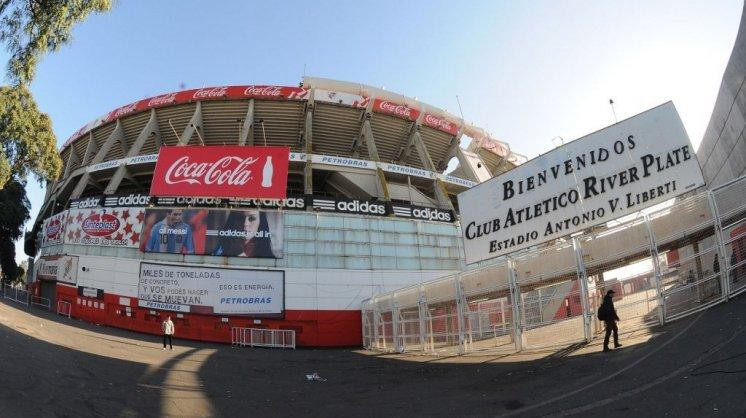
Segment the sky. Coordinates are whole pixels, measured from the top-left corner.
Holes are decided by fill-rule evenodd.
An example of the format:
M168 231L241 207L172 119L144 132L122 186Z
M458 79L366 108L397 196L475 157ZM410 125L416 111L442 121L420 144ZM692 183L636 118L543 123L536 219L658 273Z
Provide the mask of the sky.
M615 122L608 100L612 97L619 121L672 99L696 149L707 126L738 28L743 5L742 0L692 1L536 1L528 2L484 1L271 2L224 1L220 2L117 0L112 12L93 16L75 27L72 43L41 60L32 89L40 109L50 115L60 145L85 123L122 105L157 94L212 85L266 84L297 86L303 75L357 82L404 94L459 115L509 144L514 151L531 158L550 150L558 143L557 137L570 141ZM27 189L32 208L29 229L43 201L43 188L31 178ZM22 242L17 243L17 260L25 259ZM7 63L7 53L1 52L0 63Z

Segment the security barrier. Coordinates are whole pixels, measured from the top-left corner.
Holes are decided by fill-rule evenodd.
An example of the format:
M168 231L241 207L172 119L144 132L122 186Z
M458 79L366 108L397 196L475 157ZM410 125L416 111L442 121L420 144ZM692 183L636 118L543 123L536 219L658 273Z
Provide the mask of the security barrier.
M595 313L607 291L615 289L615 306L620 319L619 328L623 331L635 330L681 318L724 301L746 290L746 175L716 188L685 198L670 200L640 213L613 221L583 234L560 239L549 245L534 248L482 263L474 268L451 276L375 296L363 303L362 314L363 343L366 348L385 351L455 354L480 351L519 351L523 349L565 345L591 340L603 330L603 323L597 320Z
M29 300L31 305L33 306L42 308L47 310L50 311L52 310L51 305L51 300L47 298L39 297L40 296L31 295Z
M27 290L16 287L13 287L3 283L3 297L5 298L28 306L29 302L29 293Z
M231 327L231 345L245 347L245 346L256 347L285 348L290 348L295 349L296 340L295 339L295 330L269 329L253 328Z
M57 312L59 315L63 315L68 317L69 319L71 316L71 310L72 304L69 302L63 300L59 300L57 304Z

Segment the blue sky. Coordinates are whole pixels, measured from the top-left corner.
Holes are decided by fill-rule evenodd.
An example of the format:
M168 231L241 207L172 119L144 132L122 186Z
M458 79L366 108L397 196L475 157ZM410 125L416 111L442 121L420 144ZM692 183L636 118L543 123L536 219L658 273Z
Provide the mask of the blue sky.
M531 158L552 148L552 138L574 139L614 122L608 102L613 97L619 120L672 99L696 148L706 127L739 24L743 4L741 0L628 2L609 1L461 2L427 1L393 2L220 2L127 0L117 2L111 13L93 16L75 28L73 43L42 59L32 90L41 109L50 115L60 144L83 124L123 104L160 93L211 85L252 84L297 85L303 74L364 83L411 96L458 115L457 94L466 119L488 130L496 137L509 143L514 150ZM40 207L44 191L31 179L27 190L32 204L32 221ZM17 259L25 258L19 241Z

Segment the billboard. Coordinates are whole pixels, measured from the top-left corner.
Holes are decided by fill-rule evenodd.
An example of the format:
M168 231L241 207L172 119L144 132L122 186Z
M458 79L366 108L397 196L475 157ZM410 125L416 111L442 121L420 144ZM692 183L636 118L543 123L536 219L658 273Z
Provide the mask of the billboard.
M145 212L139 249L144 252L187 254L263 258L283 258L283 213L276 211L267 211L251 208L229 210L213 209L148 208Z
M65 229L65 244L69 244L139 248L141 233L145 212L145 208L122 208L75 209L68 211Z
M557 148L506 173L476 186L458 195L467 264L495 257L573 233L652 206L694 189L704 184L701 171L691 144L676 110L671 101Z
M289 159L289 147L230 146L175 146L173 147L161 147L152 180L150 192L151 196L176 196L284 199L286 195Z
M68 211L64 211L48 218L42 223L41 240L40 247L45 247L53 245L58 245L63 243L65 224L65 219Z
M218 268L141 262L138 289L138 306L152 309L209 314L283 315L284 307L284 271L274 270L257 270Z
M62 255L56 255L54 256L44 256L39 258L35 265L36 280L48 280L71 284L75 285L77 282L78 256Z

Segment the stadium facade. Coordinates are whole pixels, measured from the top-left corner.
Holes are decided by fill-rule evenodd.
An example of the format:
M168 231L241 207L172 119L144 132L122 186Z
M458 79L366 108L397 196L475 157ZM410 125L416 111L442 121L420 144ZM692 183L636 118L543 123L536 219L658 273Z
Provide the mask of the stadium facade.
M37 255L32 293L66 309L71 316L101 324L157 334L164 315L169 314L175 319L178 337L228 343L233 327L295 330L299 346L361 345L361 302L375 294L461 271L464 257L455 194L521 164L526 159L480 129L444 111L411 98L360 84L305 77L299 87L265 86L231 86L196 89L160 95L120 107L85 125L68 139L60 151L64 164L62 178L47 185L45 200L26 243ZM201 157L219 145L242 147L268 147L287 150L284 198L227 198L223 196L149 195L163 174L154 175L161 148ZM262 167L264 179L281 169L268 162ZM458 159L458 168L444 175L451 159ZM464 138L472 138L467 150L459 146Z

